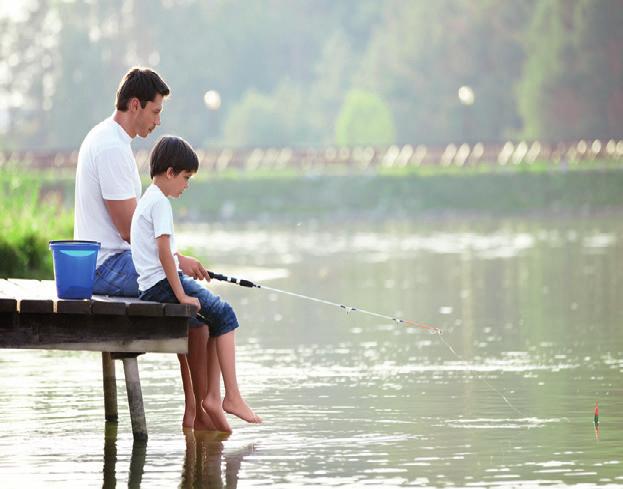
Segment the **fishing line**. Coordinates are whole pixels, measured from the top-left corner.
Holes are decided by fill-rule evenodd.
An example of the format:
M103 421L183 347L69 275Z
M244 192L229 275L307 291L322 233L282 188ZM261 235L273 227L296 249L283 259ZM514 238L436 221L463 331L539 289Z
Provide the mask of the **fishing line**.
M444 338L440 328L426 324L382 314L317 298L254 283L248 280L224 275L208 271L208 275L215 280L223 281L245 287L262 289L295 297L344 309L347 313L356 312L393 321L397 323L421 328L427 330L432 334L438 335L442 342L459 361L463 362L465 361ZM489 388L500 396L511 409L521 416L524 414L514 407L502 392L497 389L485 378L476 375L476 378L484 382Z
M506 397L502 392L497 389L485 378L476 374L476 378L480 380L486 384L490 389L499 395L512 410L518 414L523 417L523 413L516 408ZM455 356L460 362L466 362L443 337L444 336L440 335L440 339Z
M400 324L408 325L425 329L434 334L441 335L442 331L436 327L422 323L369 311L363 309L345 305L325 300L275 288L264 285L256 284L248 280L228 276L208 271L209 276L214 279L231 283L246 287L263 289L311 301L344 309L347 313L354 312L359 312L368 315L390 320Z

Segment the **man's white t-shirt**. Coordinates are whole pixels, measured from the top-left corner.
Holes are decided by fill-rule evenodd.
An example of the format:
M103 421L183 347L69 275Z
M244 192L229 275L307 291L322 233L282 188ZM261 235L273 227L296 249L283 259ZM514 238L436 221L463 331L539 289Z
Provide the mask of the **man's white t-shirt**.
M139 291L144 292L167 277L160 261L156 239L164 234L170 236L170 246L178 271L179 263L176 253L172 208L168 199L156 185L152 184L146 190L139 202L132 218L131 231L131 243L132 257L138 276Z
M75 190L74 239L98 241L102 244L97 259L98 267L110 256L129 249L131 245L122 239L107 210L104 200L126 200L132 198L140 198L141 184L137 166L130 144L132 139L118 123L111 116L94 127L86 136L79 150Z

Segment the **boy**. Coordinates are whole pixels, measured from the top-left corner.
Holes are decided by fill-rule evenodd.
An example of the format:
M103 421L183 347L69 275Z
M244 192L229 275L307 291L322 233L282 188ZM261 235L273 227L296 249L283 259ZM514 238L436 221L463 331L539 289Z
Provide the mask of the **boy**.
M146 189L137 206L131 221L131 248L133 261L139 276L138 283L141 299L169 303L177 302L195 306L202 315L189 320L189 360L192 382L194 387L195 403L198 416L204 409L212 421L212 426L221 431L231 431L222 411L233 414L250 423L260 423L261 419L250 409L240 394L236 378L235 361L235 329L239 326L236 316L230 305L181 272L177 258L173 226L172 209L167 197L179 197L188 186L189 180L198 170L198 158L189 144L181 138L166 135L158 141L150 156L150 175L153 183ZM209 325L209 336L213 338L214 351L209 353L208 371L195 364L205 357L208 341L206 321ZM225 394L221 407L216 400L220 399L219 365L224 380ZM195 419L195 430L210 429L210 423L203 423Z

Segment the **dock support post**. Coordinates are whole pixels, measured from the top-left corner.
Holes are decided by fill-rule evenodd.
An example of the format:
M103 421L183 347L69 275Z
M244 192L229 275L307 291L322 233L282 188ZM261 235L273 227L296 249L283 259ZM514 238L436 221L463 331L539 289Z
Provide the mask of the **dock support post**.
M130 413L132 429L135 440L147 440L148 436L141 389L137 360L136 356L131 357L122 358L124 369L128 401Z
M105 410L105 417L106 421L117 422L118 418L117 395L116 381L114 360L112 358L110 352L103 352L102 355L103 381Z

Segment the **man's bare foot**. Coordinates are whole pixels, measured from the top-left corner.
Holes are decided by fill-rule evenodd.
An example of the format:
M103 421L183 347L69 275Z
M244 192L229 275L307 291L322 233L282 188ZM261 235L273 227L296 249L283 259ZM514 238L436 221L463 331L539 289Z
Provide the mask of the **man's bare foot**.
M232 414L250 423L261 423L262 421L260 417L256 415L240 396L236 397L229 396L226 394L222 404L222 407L225 412Z
M223 432L231 434L232 430L225 416L225 414L220 404L220 399L216 398L212 399L208 397L203 401L202 405L205 410L208 414L212 420L217 430Z
M195 411L185 410L183 418L182 428L188 428L192 429L194 427Z
M193 425L195 431L216 431L217 429L211 418L206 411L202 408L197 410L194 422L194 427Z

